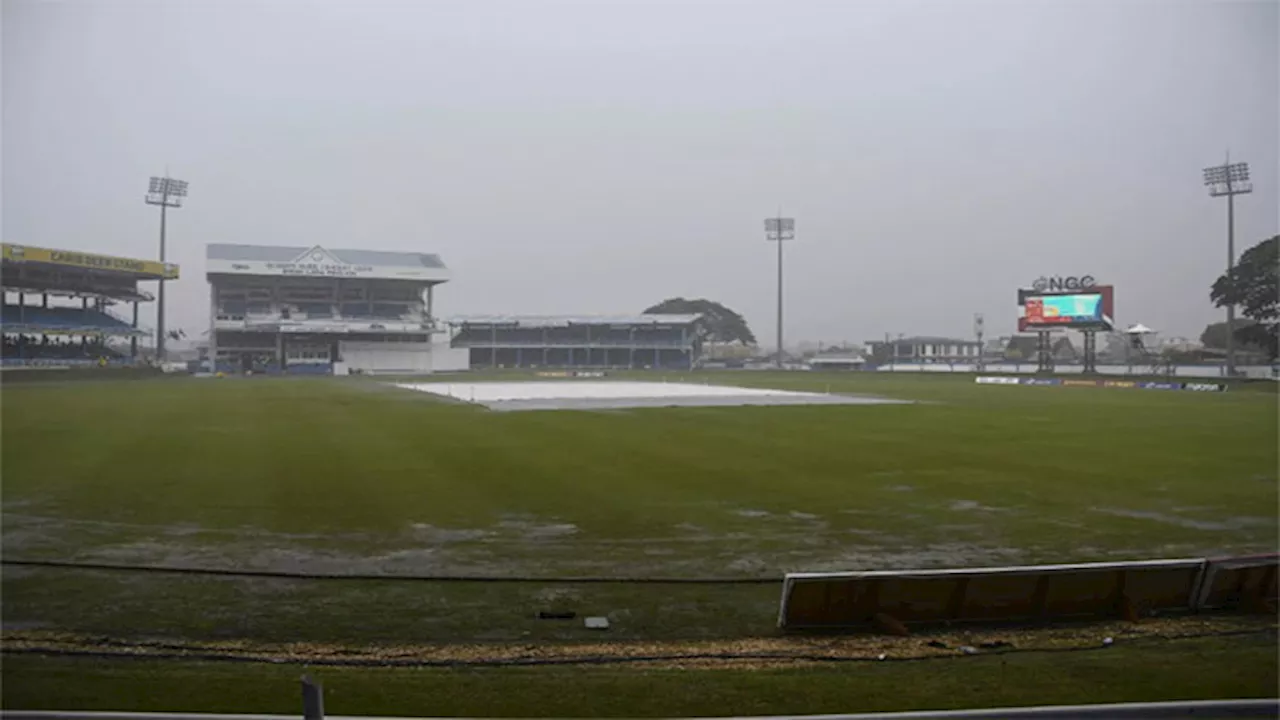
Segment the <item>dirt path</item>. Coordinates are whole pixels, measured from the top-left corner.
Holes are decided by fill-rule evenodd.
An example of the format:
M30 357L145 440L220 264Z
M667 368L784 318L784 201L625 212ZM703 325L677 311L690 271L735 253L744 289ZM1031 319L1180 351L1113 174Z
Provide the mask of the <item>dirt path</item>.
M467 644L350 646L312 643L276 644L244 640L215 642L113 638L36 630L7 631L3 638L3 652L87 656L361 666L501 666L643 664L648 667L710 667L763 668L857 661L894 661L1027 651L1102 649L1113 645L1195 637L1277 633L1277 618L1265 616L1221 616L1147 620L1140 623L1115 622L1079 624L1065 627L945 630L904 637L869 635L833 636L786 636L707 641L550 643L546 644Z

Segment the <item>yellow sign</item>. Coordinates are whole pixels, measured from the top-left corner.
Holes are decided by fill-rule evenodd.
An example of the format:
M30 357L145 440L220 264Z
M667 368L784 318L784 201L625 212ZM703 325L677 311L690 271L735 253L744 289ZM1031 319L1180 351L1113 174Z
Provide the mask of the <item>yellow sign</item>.
M111 256L18 245L4 243L3 248L3 259L7 262L28 262L121 272L158 278L175 279L179 278L179 269L176 264Z

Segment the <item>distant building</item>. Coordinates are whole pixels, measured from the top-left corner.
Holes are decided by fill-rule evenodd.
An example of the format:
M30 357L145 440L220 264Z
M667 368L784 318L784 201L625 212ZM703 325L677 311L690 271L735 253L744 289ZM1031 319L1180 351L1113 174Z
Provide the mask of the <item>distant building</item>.
M702 356L704 360L727 361L744 361L759 354L759 350L756 346L743 344L738 342L703 342L702 347Z
M981 354L981 345L978 341L951 338L924 336L900 338L886 342L882 341L870 341L866 343L870 349L872 357L879 363L955 363L976 362Z
M1010 337L1004 351L1004 359L1013 362L1033 362L1037 360L1038 352L1038 338L1034 335L1016 335ZM1079 359L1078 353L1068 337L1059 337L1051 342L1051 354L1055 362L1072 363Z
M471 368L650 368L691 369L700 362L702 343L698 325L700 314L643 314L623 316L493 316L455 318L448 323L453 328L452 347L467 351Z
M867 361L864 357L859 355L839 354L814 356L806 361L808 366L812 370L858 370L863 368Z

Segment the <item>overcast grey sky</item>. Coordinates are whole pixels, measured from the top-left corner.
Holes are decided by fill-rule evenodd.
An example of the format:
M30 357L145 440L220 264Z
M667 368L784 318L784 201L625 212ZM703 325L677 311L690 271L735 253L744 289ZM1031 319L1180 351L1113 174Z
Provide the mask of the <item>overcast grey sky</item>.
M1117 319L1194 337L1221 314L1208 301L1208 287L1225 264L1225 201L1207 198L1199 171L1231 154L1252 164L1255 192L1236 203L1239 249L1277 232L1280 8L1276 2L961 2L743 0L359 2L3 0L3 238L11 242L154 258L158 213L142 202L148 176L165 171L191 182L188 205L170 216L170 259L181 264L184 278L174 286L171 322L199 332L208 321L203 246L212 242L438 251L456 276L437 296L443 313L631 313L671 295L709 297L742 311L763 340L772 337L775 259L761 221L779 208L797 218L799 239L787 247L788 340L860 341L893 333L969 335L974 311L986 313L990 333L1009 333L1015 324L1015 288L1043 274L1090 274L1117 286Z

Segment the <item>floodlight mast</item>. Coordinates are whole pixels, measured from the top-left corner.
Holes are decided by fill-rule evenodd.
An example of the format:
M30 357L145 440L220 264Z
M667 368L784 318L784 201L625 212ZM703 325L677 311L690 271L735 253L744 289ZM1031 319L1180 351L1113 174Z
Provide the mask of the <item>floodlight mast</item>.
M187 182L167 177L152 176L150 180L148 193L145 199L147 204L160 206L159 261L163 266L166 262L166 212L168 208L181 208L182 199L187 196ZM156 361L162 364L165 360L165 280L163 276L159 279L156 337Z
M765 219L766 239L771 242L777 242L777 316L776 337L777 349L776 364L778 369L782 369L784 365L783 330L783 242L795 239L795 219L781 217L780 212L778 217Z
M1252 193L1252 186L1250 180L1248 163L1242 162L1232 164L1228 153L1224 164L1207 168L1203 171L1204 183L1212 197L1227 197L1227 277L1229 291L1233 280L1234 258L1234 195ZM1228 377L1234 376L1236 364L1234 335L1235 325L1235 304L1230 302L1226 306L1227 321L1225 370Z

